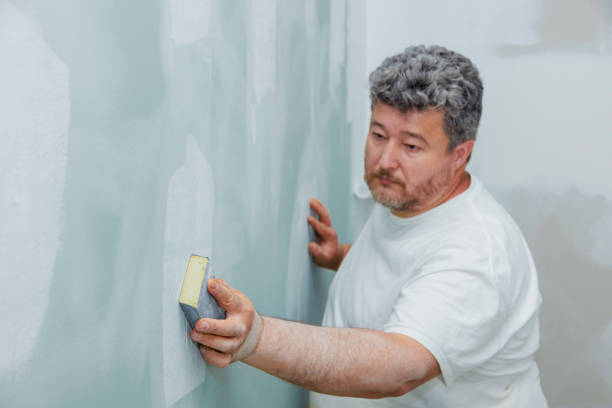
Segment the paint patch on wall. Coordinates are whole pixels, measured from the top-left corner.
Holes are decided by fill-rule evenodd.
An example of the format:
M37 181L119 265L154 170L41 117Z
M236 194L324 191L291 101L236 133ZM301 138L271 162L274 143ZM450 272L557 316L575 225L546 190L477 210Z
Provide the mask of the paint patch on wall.
M177 44L186 44L193 43L205 38L208 34L210 13L210 0L169 0L170 13L170 35L172 40Z
M328 91L333 96L335 90L341 83L344 71L345 55L346 14L346 5L345 0L337 0L330 2L330 26L329 55L328 53L329 63L328 71L329 79L329 86Z
M608 397L612 397L612 319L603 332L600 342L602 350L601 356L597 356L600 369L600 374L608 393Z
M187 394L204 381L206 372L204 363L197 348L189 337L190 329L178 303L180 291L190 255L194 254L211 257L213 268L215 259L212 253L213 241L214 198L214 182L212 170L194 138L189 136L187 142L184 164L171 176L168 191L164 240L162 306L163 371L165 403L168 407Z
M521 227L528 242L536 263L543 301L540 317L541 331L541 347L536 357L542 374L541 379L550 406L585 407L602 400L607 401L612 395L607 391L612 380L609 368L611 344L610 302L609 288L612 283L610 256L594 258L589 249L597 242L610 242L610 230L596 229L612 210L612 203L599 196L587 195L576 189L569 190L563 194L552 194L523 188L507 190L497 195ZM568 401L577 401L576 405L562 405Z
M308 37L312 37L316 35L317 19L317 3L313 0L305 0L303 3L303 14L305 22L305 30Z
M251 83L254 89L256 103L259 104L266 94L274 92L275 88L276 74L276 0L261 0L250 3L253 11L253 19L251 29L251 45L248 52L249 65L253 75Z
M0 333L11 334L0 336L0 379L17 379L22 366L26 363L37 341L48 302L49 291L57 252L60 248L63 229L63 198L66 170L70 106L69 95L68 68L45 42L40 26L36 21L8 3L0 2L0 102L0 268L2 279L0 286Z
M311 294L311 287L315 278L316 271L306 245L315 239L314 233L306 220L307 215L310 214L309 203L310 198L317 196L317 182L309 178L299 182L291 225L289 253L286 286L286 305L287 317L292 320L301 321L306 320L309 309L308 301ZM324 201L320 196L320 200Z
M610 244L612 241L612 205L608 205L603 207L596 221L586 232L589 239L590 246L587 252L592 260L601 266L612 268L612 257L610 254ZM611 335L612 333L612 326L611 328ZM605 200L600 201L605 202ZM612 347L612 342L610 344Z
M307 141L302 154L298 179L298 186L295 198L291 227L286 286L286 308L289 319L319 324L321 321L313 321L315 316L319 318L318 314L322 314L323 301L321 301L317 311L316 302L321 299L313 299L313 294L321 290L323 283L320 273L316 268L307 249L307 244L315 239L314 233L306 218L311 212L309 205L309 199L316 196L324 205L329 206L327 191L328 191L326 172L326 166L324 162L325 152L330 150L328 141L324 139L317 141L310 137Z
M521 187L558 194L577 186L584 194L601 195L612 201L612 192L607 175L610 171L608 150L609 132L601 130L608 126L612 103L605 89L612 89L612 78L609 74L612 57L586 54L550 54L545 56L539 55L527 55L519 57L494 59L483 65L482 69L488 76L485 98L486 114L481 125L471 168L490 186ZM579 108L572 104L561 101L589 101ZM520 160L520 172L516 166Z

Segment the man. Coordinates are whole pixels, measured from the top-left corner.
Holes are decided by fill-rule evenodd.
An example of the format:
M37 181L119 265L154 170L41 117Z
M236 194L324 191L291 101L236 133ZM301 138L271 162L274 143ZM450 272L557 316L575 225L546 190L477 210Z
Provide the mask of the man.
M475 66L462 55L437 46L419 46L387 59L370 75L371 117L365 152L365 179L377 204L354 245L339 244L326 208L314 198L310 203L319 218L308 217L319 238L308 247L316 264L338 271L331 285L322 328L258 315L248 298L219 279L210 281L209 290L227 311L227 320L201 319L192 333L192 339L201 345L202 356L211 364L222 367L237 359L311 391L311 407L547 407L533 356L539 345L538 312L541 301L535 268L525 240L512 219L488 193L480 181L465 170L473 148L482 106L482 84Z

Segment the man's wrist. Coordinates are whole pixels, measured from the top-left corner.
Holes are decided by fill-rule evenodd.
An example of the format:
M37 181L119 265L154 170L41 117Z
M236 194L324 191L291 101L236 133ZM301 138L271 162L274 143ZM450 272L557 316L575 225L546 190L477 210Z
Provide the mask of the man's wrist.
M255 310L254 317L250 332L247 336L247 338L241 347L236 354L234 360L243 360L252 354L256 349L260 341L262 336L264 323L263 324L263 319Z
M338 249L338 256L337 258L335 270L337 271L340 267L348 251L348 245L346 244L339 244Z

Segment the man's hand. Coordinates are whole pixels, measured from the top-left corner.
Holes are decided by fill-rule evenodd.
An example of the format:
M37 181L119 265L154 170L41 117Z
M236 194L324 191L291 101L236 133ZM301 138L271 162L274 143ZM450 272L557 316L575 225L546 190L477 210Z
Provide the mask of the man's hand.
M208 319L200 319L191 333L192 340L200 344L200 353L207 362L215 366L224 367L235 361L244 359L254 351L261 336L263 320L256 312L252 303L244 293L230 287L223 279L210 279L208 283L208 290L226 312L226 320Z
M331 223L331 219L328 211L324 205L316 198L312 198L309 203L311 209L318 215L318 220L311 215L308 215L307 220L314 230L316 235L316 242L309 242L308 249L316 265L333 270L338 270L341 263L350 248L350 244L339 244L337 234Z

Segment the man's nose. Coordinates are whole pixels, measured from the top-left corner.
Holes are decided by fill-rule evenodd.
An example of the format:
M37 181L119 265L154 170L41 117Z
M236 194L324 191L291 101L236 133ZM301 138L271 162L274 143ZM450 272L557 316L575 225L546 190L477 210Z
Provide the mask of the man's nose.
M386 144L380 157L379 164L380 167L386 169L395 169L399 166L398 156L400 152L399 148L394 141L390 141L390 142Z

